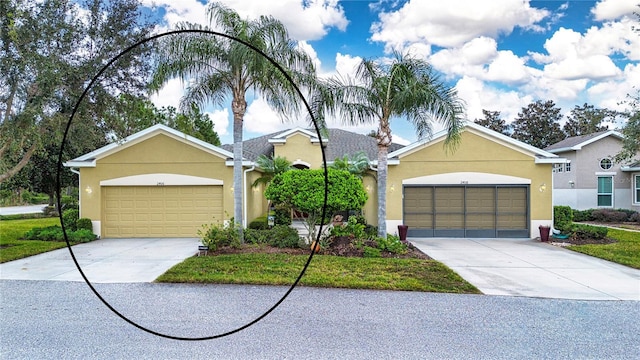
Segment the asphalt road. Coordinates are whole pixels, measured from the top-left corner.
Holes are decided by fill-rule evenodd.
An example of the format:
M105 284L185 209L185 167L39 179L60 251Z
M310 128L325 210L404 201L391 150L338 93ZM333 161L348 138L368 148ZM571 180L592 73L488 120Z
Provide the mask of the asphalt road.
M0 285L0 357L4 359L318 359L624 359L638 358L640 351L640 301L584 301L495 296L305 288L296 288L284 302L264 319L242 331L219 339L203 341L177 341L150 334L127 323L102 304L85 283L75 282L1 280ZM217 335L247 324L270 308L287 291L285 287L131 283L127 284L95 284L102 297L126 317L142 326L171 336L198 337Z

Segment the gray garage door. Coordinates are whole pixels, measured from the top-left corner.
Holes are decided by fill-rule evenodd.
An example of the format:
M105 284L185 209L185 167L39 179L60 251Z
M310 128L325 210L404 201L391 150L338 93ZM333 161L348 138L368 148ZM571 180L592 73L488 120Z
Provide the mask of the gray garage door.
M404 224L409 226L408 236L421 237L525 237L529 237L529 187L521 185L433 186L422 186L406 185L403 189L403 198Z

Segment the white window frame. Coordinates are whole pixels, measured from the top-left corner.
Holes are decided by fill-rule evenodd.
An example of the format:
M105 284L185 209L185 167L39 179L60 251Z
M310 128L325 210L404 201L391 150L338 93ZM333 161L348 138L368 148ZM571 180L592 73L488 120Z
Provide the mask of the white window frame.
M640 205L640 184L639 182L640 178L640 174L634 174L632 187L634 196L634 205Z
M565 172L570 172L571 170L571 164L568 162L564 164L565 168Z
M614 185L614 176L612 175L598 175L596 193L597 191L596 200L596 206L599 208L613 208L614 206L614 192L615 194ZM600 193L599 190L599 178L610 178L611 180L611 192L609 193ZM611 202L610 200L610 205L599 205L598 200L599 196L604 196L606 195L610 196Z

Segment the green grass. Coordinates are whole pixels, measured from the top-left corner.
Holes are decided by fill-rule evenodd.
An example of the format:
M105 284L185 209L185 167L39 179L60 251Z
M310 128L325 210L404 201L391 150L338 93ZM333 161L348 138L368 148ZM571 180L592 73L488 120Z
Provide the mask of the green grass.
M579 245L569 246L568 249L631 267L640 269L640 232L636 232L614 229L609 229L607 236L617 240L617 243L601 245L592 244L588 245Z
M365 289L418 291L479 294L479 290L467 282L454 272L439 262L430 260L382 258L364 258L315 255L299 284L304 286ZM191 257L170 269L155 281L162 282L245 284L278 285L291 285L298 276L309 256L298 255L253 253L243 254Z
M27 219L19 220L0 220L0 263L19 259L38 254L61 248L66 246L66 242L57 242L33 240L19 240L27 231L35 227L43 227L61 224L59 218L55 217L53 218Z

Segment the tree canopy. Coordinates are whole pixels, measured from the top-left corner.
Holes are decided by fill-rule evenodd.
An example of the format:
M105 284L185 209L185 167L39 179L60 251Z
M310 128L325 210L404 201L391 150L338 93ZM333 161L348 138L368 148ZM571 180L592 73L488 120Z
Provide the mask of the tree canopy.
M608 126L601 124L608 118L612 118L616 116L616 112L605 109L596 108L592 105L586 103L581 106L576 105L571 111L570 115L567 116L567 121L564 126L563 129L567 137L579 136L607 130Z
M497 132L510 136L510 126L505 120L500 118L500 111L491 111L483 109L482 111L484 116L484 119L475 119L474 122L475 123Z
M321 220L325 195L325 176L324 169L308 169L287 171L275 176L265 191L266 198L276 204L286 205L299 212L306 214L305 221L312 239L315 229L315 225ZM327 174L328 184L326 216L331 216L336 212L348 210L360 210L366 202L368 197L360 179L346 171L327 168Z
M138 0L88 0L80 4L69 0L46 0L35 2L3 0L0 5L0 121L0 182L9 179L25 167L35 153L53 149L51 142L60 142L69 117L77 100L88 82L105 63L116 55L126 46L146 36L151 30L151 24L142 20ZM68 142L78 143L77 149L94 148L104 142L112 124L104 121L103 115L107 110L118 111L114 106L116 96L121 93L142 94L146 85L145 76L150 68L145 56L145 49L141 47L113 64L94 85L79 109L73 125L78 136L69 138Z
M550 145L562 140L566 137L559 125L559 122L562 117L560 113L561 109L557 107L552 100L543 101L538 100L524 107L512 124L513 132L512 137L518 140L541 149L543 149Z

